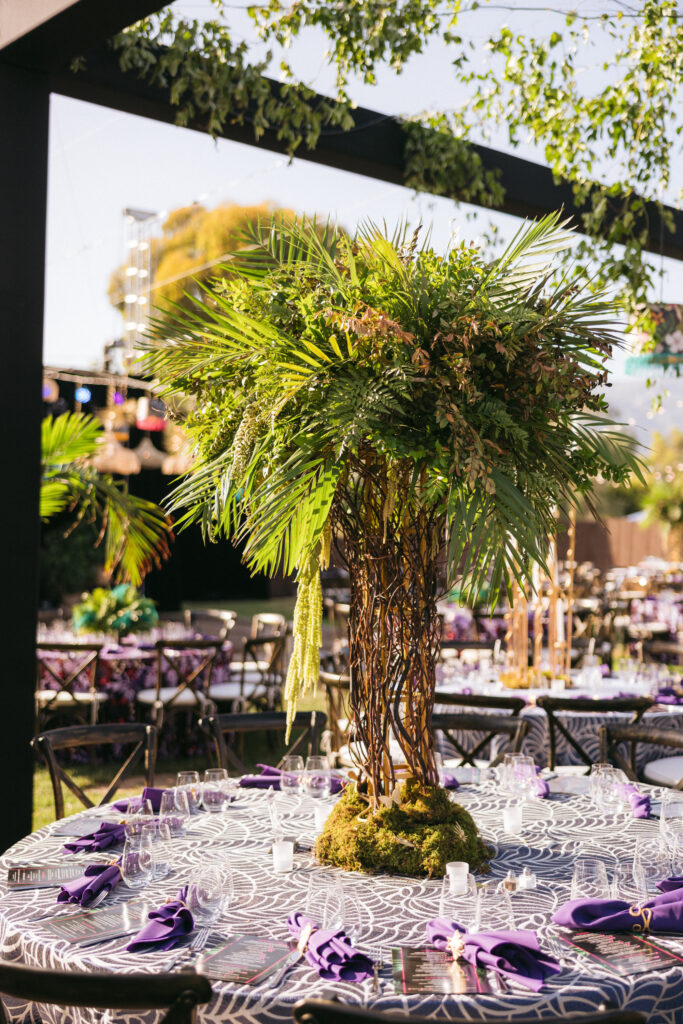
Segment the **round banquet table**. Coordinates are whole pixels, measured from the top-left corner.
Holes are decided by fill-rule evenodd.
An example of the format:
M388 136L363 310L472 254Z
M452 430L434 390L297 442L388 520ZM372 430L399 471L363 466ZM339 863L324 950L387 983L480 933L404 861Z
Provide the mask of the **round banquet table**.
M510 689L496 683L474 684L470 687L444 682L437 683L435 711L458 713L458 705L439 704L438 692L454 694L459 692L522 698L529 703L519 714L528 724L528 731L523 742L522 752L534 757L536 764L542 767L547 765L549 746L547 716L543 710L535 706L535 699L541 695L564 697L578 696L605 699L619 695L637 696L650 693L651 685L630 685L618 677L603 680L598 690L586 690L575 687L567 691L552 693L546 689ZM595 762L599 761L599 727L607 721L630 722L631 714L611 712L589 713L563 711L555 713ZM683 705L656 705L641 718L642 724L659 728L683 729ZM556 757L558 765L585 765L563 735L556 731ZM671 749L640 743L636 748L638 770L653 759L671 756ZM446 757L455 756L457 752L441 734L437 739L438 750ZM471 747L472 741L463 735L464 746Z
M332 877L342 877L344 890L368 911L369 923L355 943L366 952L379 945L386 949L385 965L392 945L424 946L425 922L438 915L441 880L363 875L322 867L307 854L296 854L294 872L283 875L273 873L270 851L271 835L264 792L241 790L235 803L222 815L199 814L193 819L189 835L177 840L176 873L144 891L151 903L159 904L172 895L210 855L228 859L233 868L235 897L211 931L217 938L233 933L285 939L287 914L306 907L308 887ZM203 1024L273 1024L291 1020L292 1007L301 998L327 996L379 1010L413 1013L453 1021L539 1019L591 1012L605 1001L645 1013L650 1024L680 1024L683 1020L683 966L626 977L611 976L598 966L578 966L570 953L570 962L537 994L512 984L505 995L396 995L387 965L381 973L381 995L372 995L372 980L360 984L324 982L305 961L293 968L282 985L270 992L267 981L256 987L213 981L213 1000L199 1011ZM456 797L472 813L485 840L496 849L491 866L493 879L529 866L538 876L538 889L514 892L512 899L516 926L538 929L541 946L553 910L568 898L574 858L587 855L605 858L610 870L616 859L632 859L636 836L656 834L656 822L601 813L585 795L559 793L525 804L522 835L509 837L501 829L502 809L507 799L489 781L478 787L463 785ZM124 938L79 950L49 936L38 919L55 905L56 891L46 889L7 894L4 869L0 873L0 941L2 958L53 969L161 972L175 957L175 952L127 954ZM1 865L54 861L65 839L51 836L54 824L20 841L3 856ZM302 839L314 836L312 806L301 797L277 796L286 831ZM661 940L683 955L683 938ZM121 884L109 899L120 902L128 895ZM125 1024L141 1024L143 1017L127 1015ZM41 1008L42 1019L55 1022L58 1017Z

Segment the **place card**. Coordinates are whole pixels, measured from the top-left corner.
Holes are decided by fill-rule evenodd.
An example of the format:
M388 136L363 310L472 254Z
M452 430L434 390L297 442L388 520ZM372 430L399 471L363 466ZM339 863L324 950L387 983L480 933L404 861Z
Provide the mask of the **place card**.
M151 905L147 901L135 900L110 907L88 911L88 910L57 916L40 921L40 926L57 939L64 940L73 945L84 946L107 941L111 939L137 932L146 924Z
M292 950L289 943L248 936L234 935L225 944L202 955L200 962L201 973L213 979L226 981L238 984L258 985L284 965Z
M52 830L51 835L63 837L78 838L85 836L97 831L102 824L102 818L93 816L74 819L67 819L61 823L58 827Z
M560 935L561 940L577 953L579 966L582 959L594 966L620 976L630 976L654 970L668 969L675 965L683 965L683 957L659 944L657 937L650 934L646 937L629 933L575 932L570 935Z
M36 889L60 886L82 876L84 869L84 864L35 865L15 866L8 870L7 883L9 889L17 890L22 889Z
M427 993L455 994L476 993L486 994L494 992L487 978L486 972L464 961L454 961L449 952L436 950L432 948L416 949L405 947L393 947L392 952L392 971L395 989L398 994Z

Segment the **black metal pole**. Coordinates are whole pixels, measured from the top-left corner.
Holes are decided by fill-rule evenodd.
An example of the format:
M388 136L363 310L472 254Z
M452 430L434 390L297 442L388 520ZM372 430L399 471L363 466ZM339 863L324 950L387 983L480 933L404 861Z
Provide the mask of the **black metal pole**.
M33 710L35 679L35 642L38 594L41 389L49 112L49 85L46 76L0 64L0 433L3 457L0 491L0 766L2 770L3 811L0 815L0 851L31 830L32 810L33 755L29 745L33 732Z

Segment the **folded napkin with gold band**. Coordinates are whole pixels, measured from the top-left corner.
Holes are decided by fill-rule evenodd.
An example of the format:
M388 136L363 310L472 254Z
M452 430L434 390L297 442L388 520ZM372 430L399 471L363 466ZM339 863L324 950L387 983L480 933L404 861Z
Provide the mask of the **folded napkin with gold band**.
M348 982L360 982L373 976L373 964L369 958L355 949L343 929L321 929L315 922L298 912L293 912L289 917L287 922L290 933L298 940L307 928L310 932L306 947L306 958L310 964L316 968L320 977L326 980L338 980Z
M474 966L493 971L538 992L550 976L561 971L560 964L551 956L540 949L535 930L508 930L468 933L456 923L438 917L427 924L427 940L437 949L451 952L454 959L462 958Z
M194 929L194 919L186 904L188 886L184 886L178 893L175 899L164 904L148 914L149 923L142 928L125 948L130 952L166 951L174 948Z
M129 798L122 798L114 803L113 807L122 812L134 813L139 809L145 800L149 800L151 804L153 812L158 813L160 809L162 796L164 789L153 787L145 787L141 796L136 796Z
M560 906L553 916L553 921L559 925L575 929L614 932L623 931L646 932L683 932L683 889L675 888L660 895L636 904L616 899L584 899L572 900Z
M125 839L125 827L123 823L103 822L96 831L64 844L64 850L74 853L83 853L100 851L122 843Z
M121 874L118 861L105 864L93 864L86 867L82 876L69 882L63 884L57 897L57 902L78 904L86 908L100 892L105 889L109 891L117 886L121 879Z

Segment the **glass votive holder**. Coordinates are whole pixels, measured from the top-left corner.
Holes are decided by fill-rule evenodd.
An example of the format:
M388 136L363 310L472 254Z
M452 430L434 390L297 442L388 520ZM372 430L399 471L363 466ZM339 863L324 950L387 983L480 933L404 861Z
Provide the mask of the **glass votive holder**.
M565 692L566 682L564 678L553 678L551 681L551 687L550 685L551 692L559 693L560 692Z
M282 873L293 871L293 864L294 842L286 840L279 840L274 842L272 847L273 857L273 868L275 872Z
M522 817L523 805L521 802L510 803L503 808L503 823L504 831L509 834L519 834L522 830Z
M452 894L457 894L465 892L467 888L469 869L469 864L465 862L448 862L446 865L446 874L449 881L449 889Z
M314 804L314 815L315 827L317 831L321 831L332 809L332 804L326 802Z

